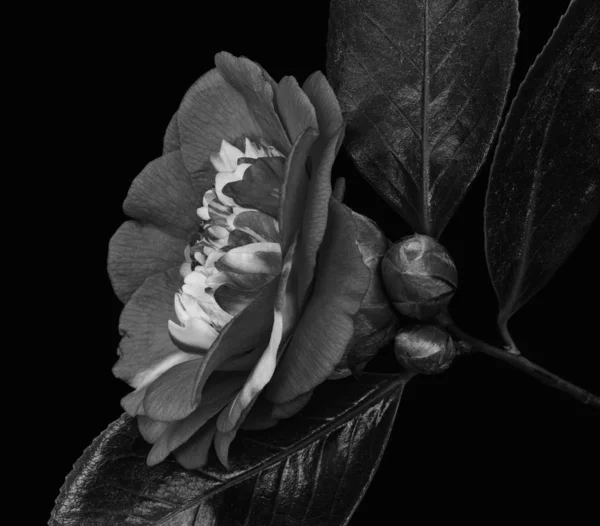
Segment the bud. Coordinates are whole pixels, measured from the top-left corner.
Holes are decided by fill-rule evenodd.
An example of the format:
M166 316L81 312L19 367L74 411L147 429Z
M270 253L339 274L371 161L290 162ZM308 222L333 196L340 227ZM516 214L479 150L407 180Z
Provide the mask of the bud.
M452 338L446 331L435 325L419 325L411 327L404 328L396 335L394 352L398 361L406 368L421 374L435 374L440 373L448 369L456 354Z
M456 289L458 280L457 271L451 257L444 247L436 240L428 236L416 234L405 238L391 246L384 258L382 264L382 273L388 295L396 309L401 313L416 319L425 320L433 317L446 308Z
M339 379L354 374L360 374L372 357L384 346L392 340L398 327L396 315L385 293L381 276L381 263L390 243L374 221L360 214L352 212L357 228L357 244L362 255L364 263L369 267L371 278L369 287L362 301L360 309L354 317L354 333L347 347L346 352L329 379Z

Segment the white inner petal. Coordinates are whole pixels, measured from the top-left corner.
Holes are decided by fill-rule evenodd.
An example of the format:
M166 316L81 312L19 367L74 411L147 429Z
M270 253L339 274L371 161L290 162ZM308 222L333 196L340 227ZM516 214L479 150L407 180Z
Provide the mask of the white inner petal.
M149 384L169 369L174 366L181 363L197 358L197 356L192 354L186 353L182 351L178 351L166 357L161 361L153 365L147 369L136 374L130 383L131 386L137 389L142 388ZM169 323L172 323L169 319Z
M168 328L172 337L185 345L201 350L208 350L219 334L210 324L199 318L190 318L184 328L168 319Z
M279 243L260 242L262 243L254 243L234 248L225 253L222 259L224 263L239 272L246 273L271 273L272 269L270 265L261 257L259 253L266 252L281 254L281 247Z

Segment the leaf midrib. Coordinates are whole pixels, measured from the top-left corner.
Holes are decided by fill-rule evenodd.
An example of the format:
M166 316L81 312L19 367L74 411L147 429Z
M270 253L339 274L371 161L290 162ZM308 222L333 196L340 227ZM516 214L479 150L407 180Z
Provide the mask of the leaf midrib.
M277 454L251 469L242 475L222 484L191 501L185 505L178 508L171 513L165 516L155 524L159 525L163 524L174 516L200 503L204 500L229 488L278 463L282 460L301 450L307 445L330 433L337 428L340 427L360 414L366 407L370 407L400 386L405 385L412 375L378 375L372 372L373 376L387 376L388 385L379 390L375 387L374 391L368 394L363 402L350 408L338 418L320 428L312 434L307 436L292 447Z
M423 18L424 28L423 70L422 107L422 131L421 135L422 149L422 225L425 234L431 235L431 221L429 205L429 189L430 185L429 160L429 155L430 151L429 146L428 132L429 92L429 46L428 15L428 0L424 0L424 14Z

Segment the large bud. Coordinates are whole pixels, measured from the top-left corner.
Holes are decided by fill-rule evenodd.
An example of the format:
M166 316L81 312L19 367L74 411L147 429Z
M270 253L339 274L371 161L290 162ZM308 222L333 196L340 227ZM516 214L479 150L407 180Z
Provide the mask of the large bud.
M435 374L440 373L448 369L456 354L452 338L444 329L434 325L419 325L401 329L395 339L395 355L398 361L406 368L421 374Z
M370 282L369 287L362 301L360 309L354 318L354 334L341 361L340 361L330 379L337 379L362 372L371 358L384 346L393 339L397 329L397 318L391 305L384 291L383 281L381 275L381 263L390 243L374 221L356 212L351 212L356 223L358 232L356 241L363 258L365 265L370 269Z
M382 271L387 293L396 309L403 314L416 319L424 320L434 317L447 307L456 289L458 280L457 271L452 258L443 246L437 240L425 235L416 234L405 238L391 246L384 258L382 264Z

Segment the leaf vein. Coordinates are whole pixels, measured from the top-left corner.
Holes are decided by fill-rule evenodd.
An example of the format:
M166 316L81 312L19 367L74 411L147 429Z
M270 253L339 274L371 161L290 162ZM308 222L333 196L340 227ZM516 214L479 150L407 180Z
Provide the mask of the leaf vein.
M365 12L362 12L363 16L377 28L380 32L395 48L398 52L400 54L405 58L420 72L420 69L412 58L405 52L403 50L399 43L395 42L380 25L376 22Z
M459 36L453 39L455 42L452 46L444 56L435 68L433 72L432 76L435 76L444 65L447 61L452 56L459 45L464 39L468 33L475 22L479 19L481 14L485 11L487 7L493 3L491 0L488 0L480 10L470 22L466 25L462 31ZM501 10L504 6L500 5L500 6L496 11Z
M397 103L381 88L372 75L366 67L358 55L354 51L349 48L351 53L359 65L365 72L370 81L378 90L381 93L403 118L415 136L421 141L421 136L417 130L408 118L408 117Z

